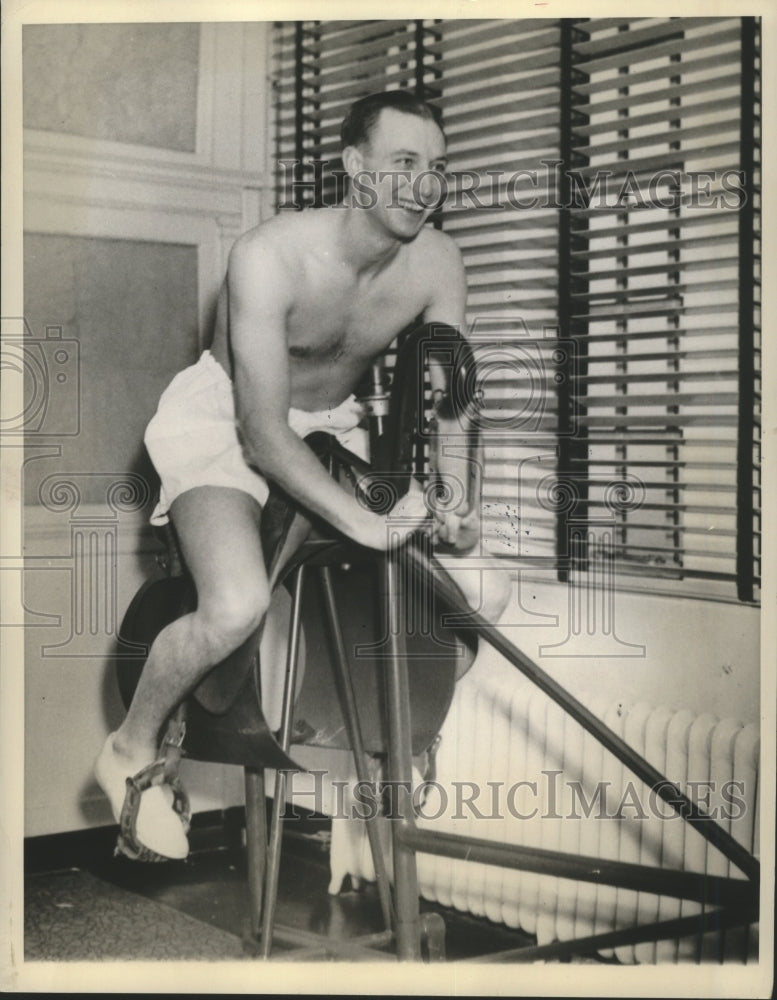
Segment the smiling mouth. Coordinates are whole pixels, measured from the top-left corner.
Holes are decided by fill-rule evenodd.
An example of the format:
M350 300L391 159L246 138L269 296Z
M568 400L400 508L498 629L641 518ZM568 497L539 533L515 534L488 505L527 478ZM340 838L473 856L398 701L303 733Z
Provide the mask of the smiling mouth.
M425 206L420 206L414 203L403 202L399 202L399 207L407 211L417 214L422 214L425 210Z

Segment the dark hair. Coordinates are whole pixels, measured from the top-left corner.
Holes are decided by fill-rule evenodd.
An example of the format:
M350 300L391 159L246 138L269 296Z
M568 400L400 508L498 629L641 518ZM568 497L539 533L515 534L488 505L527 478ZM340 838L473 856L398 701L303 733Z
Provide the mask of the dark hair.
M444 135L440 109L424 101L408 90L395 90L371 94L356 101L349 109L342 123L341 132L342 147L357 146L369 140L372 131L382 110L387 108L413 115L435 123Z

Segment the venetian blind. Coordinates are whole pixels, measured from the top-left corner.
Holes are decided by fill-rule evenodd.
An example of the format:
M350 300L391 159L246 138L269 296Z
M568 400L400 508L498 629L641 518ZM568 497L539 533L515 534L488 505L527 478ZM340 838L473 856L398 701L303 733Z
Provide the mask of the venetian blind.
M351 100L380 89L410 88L442 109L450 160L448 197L436 219L462 249L469 280L468 334L478 359L485 449L484 516L487 548L495 555L518 558L520 567L546 567L583 579L592 549L605 539L622 581L659 590L671 586L751 599L758 580L758 297L753 269L758 261L758 38L753 19L609 19L596 20L296 22L275 26L278 206L331 205L338 196L339 124Z
M443 228L453 236L462 252L468 276L468 333L478 364L483 406L481 417L485 458L483 496L485 543L493 555L521 558L521 567L555 565L556 481L559 380L568 379L568 344L560 339L558 305L559 226L555 195L560 154L560 22L543 20L449 21L436 25L438 39L428 47L437 58L439 99L448 140L451 190L443 214Z
M571 169L568 254L569 296L561 304L563 319L578 350L579 368L572 378L570 402L577 432L562 448L562 474L578 487L569 514L609 534L619 575L694 581L692 589L721 594L736 583L741 598L750 600L758 583L758 483L759 341L755 265L758 259L757 197L759 181L756 143L758 48L753 18L619 19L589 20L574 26L571 41L573 75L569 117ZM573 561L587 559L585 544L571 553Z

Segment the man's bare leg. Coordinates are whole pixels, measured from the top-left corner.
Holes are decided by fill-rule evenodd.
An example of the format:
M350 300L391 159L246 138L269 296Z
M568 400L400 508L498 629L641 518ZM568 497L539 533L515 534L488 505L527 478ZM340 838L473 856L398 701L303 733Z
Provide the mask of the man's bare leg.
M193 689L204 674L242 644L261 623L270 600L259 534L260 508L253 498L240 491L218 487L200 487L183 494L174 501L171 512L186 563L195 582L198 599L197 609L172 623L160 632L151 649L126 718L118 730L108 738L96 766L96 777L110 800L117 822L123 805L125 780L156 759L161 728L171 711ZM188 848L183 830L161 788L151 788L142 796L138 822L138 839L148 847L170 857L184 857Z
M466 556L437 555L437 559L460 589L471 608L493 624L498 624L509 603L511 592L511 582L509 568L503 568L495 560L493 566L472 568Z

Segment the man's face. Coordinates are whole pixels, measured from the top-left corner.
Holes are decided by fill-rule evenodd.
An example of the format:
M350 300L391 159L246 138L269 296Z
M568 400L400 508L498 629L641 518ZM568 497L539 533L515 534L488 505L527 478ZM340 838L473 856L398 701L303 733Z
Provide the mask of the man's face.
M447 162L445 141L442 133L434 122L392 109L383 109L372 130L369 140L361 149L363 175L358 182L370 193L361 200L391 232L400 239L411 239L415 237L438 203L444 191L444 173Z

